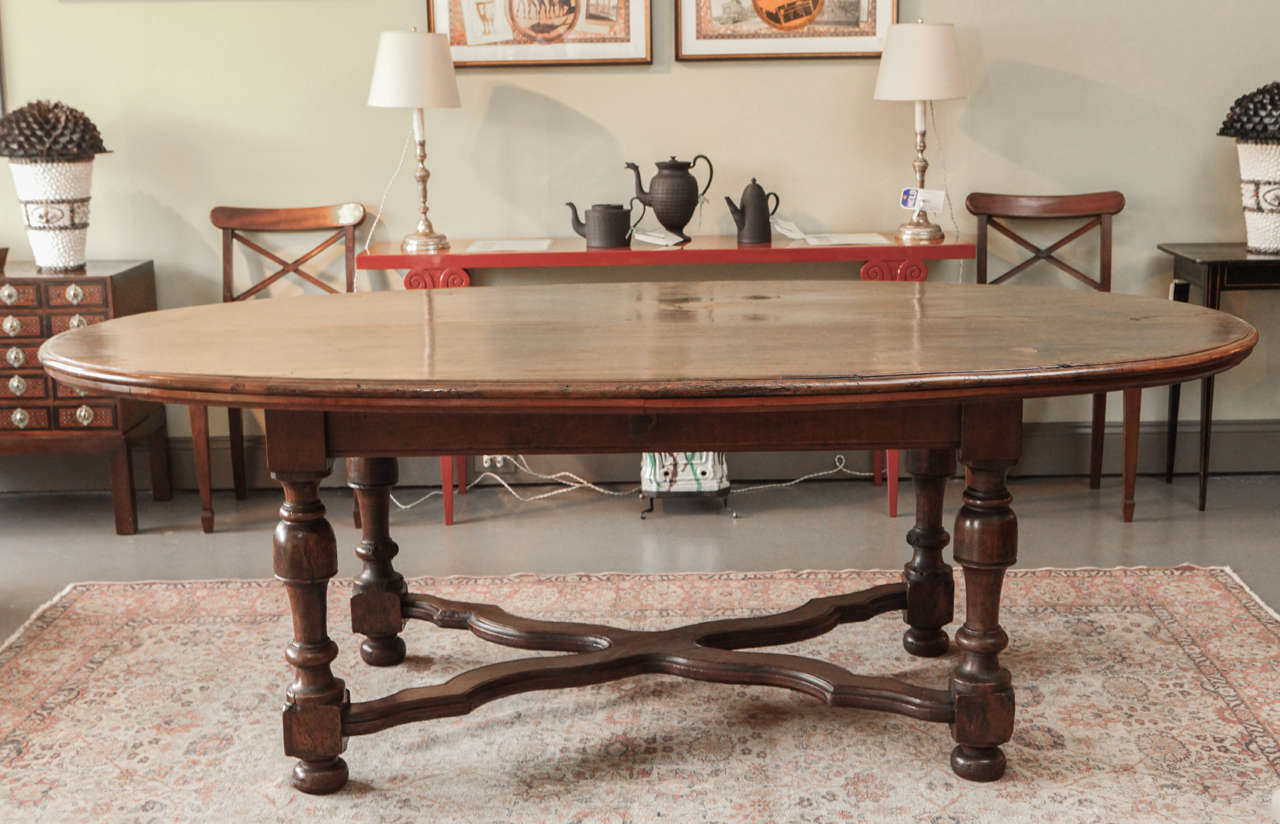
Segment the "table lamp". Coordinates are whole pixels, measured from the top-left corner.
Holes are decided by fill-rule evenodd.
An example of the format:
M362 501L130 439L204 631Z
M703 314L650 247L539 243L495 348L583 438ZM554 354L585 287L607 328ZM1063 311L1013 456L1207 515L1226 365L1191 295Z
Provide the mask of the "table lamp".
M927 101L965 97L964 81L957 48L954 27L950 24L929 24L919 21L913 24L894 24L888 28L874 95L876 100L914 101L915 106L916 158L913 163L917 188L925 188L925 174L929 164L925 158L925 114ZM930 222L925 211L917 210L910 221L899 227L898 236L906 243L935 242L943 238L942 228Z
M412 109L414 135L416 140L418 168L415 177L419 188L420 212L417 230L403 239L402 250L408 253L429 253L447 250L450 245L445 235L435 231L428 216L427 185L429 174L426 165L424 110L428 108L458 108L460 102L448 38L443 34L415 32L383 32L380 37L368 101L370 106Z

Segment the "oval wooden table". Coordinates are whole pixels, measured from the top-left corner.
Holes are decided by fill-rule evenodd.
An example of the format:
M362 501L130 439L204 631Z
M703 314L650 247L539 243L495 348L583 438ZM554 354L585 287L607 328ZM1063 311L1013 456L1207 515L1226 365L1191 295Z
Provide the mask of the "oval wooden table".
M59 335L43 345L39 357L53 377L73 386L162 402L265 408L269 468L285 490L280 523L274 534L274 567L288 594L295 632L285 654L294 671L283 714L285 753L297 758L293 783L308 793L332 792L346 783L345 740L407 722L467 713L486 702L520 692L591 684L646 673L793 689L834 705L882 710L952 726L954 772L973 781L999 778L1014 721L1011 674L997 660L1009 639L997 620L1003 575L1017 557L1017 526L1005 480L1020 454L1022 399L1168 384L1206 377L1240 362L1258 341L1252 326L1222 312L1156 299L1108 294L937 284L766 281L540 286L300 297L282 314L276 301L202 306L131 316ZM809 602L785 613L649 632L517 617L493 607L410 593L391 563L398 550L388 531L388 503L399 455L877 448L906 447L918 503L902 582ZM337 544L316 491L335 458L346 458L364 524L356 552L364 564L350 606L364 661L381 667L404 660L403 621L420 618L508 646L569 653L510 661L374 700L353 702L330 666L338 651L326 631L325 588L337 569ZM953 614L953 569L944 562L943 489L956 468L956 452L969 477L956 520L954 557L966 578L965 620L954 635L962 655L944 689L924 688L893 677L859 676L831 663L778 653L740 651L812 638L841 624L901 610L906 650L921 657L945 653Z

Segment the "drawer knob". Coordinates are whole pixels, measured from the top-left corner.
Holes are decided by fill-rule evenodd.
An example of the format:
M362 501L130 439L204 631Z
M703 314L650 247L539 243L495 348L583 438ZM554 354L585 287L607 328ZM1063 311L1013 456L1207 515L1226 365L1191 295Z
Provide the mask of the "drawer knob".
M11 305L17 301L18 297L18 291L16 287L11 284L5 284L0 287L0 298L6 305Z
M76 409L75 419L83 426L88 427L94 422L95 416L94 410L90 407L86 405L82 405Z
M19 429L25 429L30 422L30 416L28 412L21 408L15 408L11 414L10 419L14 426Z
M28 387L27 383L23 377L19 375L13 375L8 382L8 387L12 394L16 396L20 396L24 395Z
M73 315L69 322L69 329L78 329L87 327L88 322L82 315L78 314Z
M66 289L64 294L67 301L72 304L78 304L82 302L84 298L84 290L77 284L71 284Z
M16 316L8 315L0 324L0 328L8 335L12 337L18 335L22 329L22 323Z
M74 388L75 393L80 397L85 397L89 394L87 391L79 388Z
M24 365L25 361L25 355L22 349L17 347L10 347L6 354L6 360L9 365L14 368L18 368Z

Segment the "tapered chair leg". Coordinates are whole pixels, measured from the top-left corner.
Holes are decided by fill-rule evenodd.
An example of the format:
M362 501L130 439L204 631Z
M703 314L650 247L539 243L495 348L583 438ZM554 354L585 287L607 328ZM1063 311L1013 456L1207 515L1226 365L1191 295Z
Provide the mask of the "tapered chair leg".
M207 406L189 406L190 423L192 432L193 453L196 477L201 503L201 520L202 530L206 533L212 533L214 529L214 514L212 502L210 455Z
M238 408L228 408L228 422L234 493L237 500L244 500L247 496L242 410Z
M887 469L886 468L888 517L897 517L898 511L898 500L900 465L900 450L892 449L885 452Z
M1093 402L1090 457L1090 478L1089 485L1091 489L1100 489L1106 419L1106 393L1098 393L1093 396Z
M1125 389L1123 395L1123 457L1122 482L1123 492L1122 517L1125 522L1131 522L1134 516L1141 396L1141 389Z
M151 484L153 499L157 501L169 501L172 497L172 483L170 463L170 447L166 424L162 421L161 425L149 436L148 448L150 462Z
M439 460L441 479L441 489L443 498L444 522L446 526L454 524L453 475L453 456L441 456Z
M130 449L127 440L122 437L110 455L112 500L114 512L116 532L120 535L131 535L137 532L136 500L133 484L133 476Z

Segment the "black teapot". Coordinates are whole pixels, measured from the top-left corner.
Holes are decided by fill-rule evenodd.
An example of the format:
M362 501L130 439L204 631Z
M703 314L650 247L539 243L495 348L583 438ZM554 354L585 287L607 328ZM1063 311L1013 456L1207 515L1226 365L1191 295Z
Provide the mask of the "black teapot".
M575 232L586 239L588 248L613 248L629 246L631 235L635 225L643 218L645 208L643 202L640 217L633 222L631 218L632 210L619 204L596 204L585 210L585 224L579 217L578 209L573 202L566 202L572 213L572 227ZM633 197L632 202L638 199Z
M779 196L775 193L766 193L763 187L753 177L751 183L747 185L741 197L741 206L737 205L726 195L725 200L738 229L737 237L739 244L762 244L771 242L771 233L770 218L776 211L780 202ZM768 198L774 198L773 209L768 208Z
M713 167L710 160L704 155L698 154L689 162L677 160L673 155L668 161L656 161L659 172L650 180L649 191L644 191L638 167L635 163L627 162L624 167L632 170L635 176L636 197L643 204L654 209L655 216L664 228L678 235L685 241L691 240L683 231L692 217L701 198L709 188L713 177ZM705 161L708 168L708 178L705 186L699 191L697 181L690 170L700 159Z

